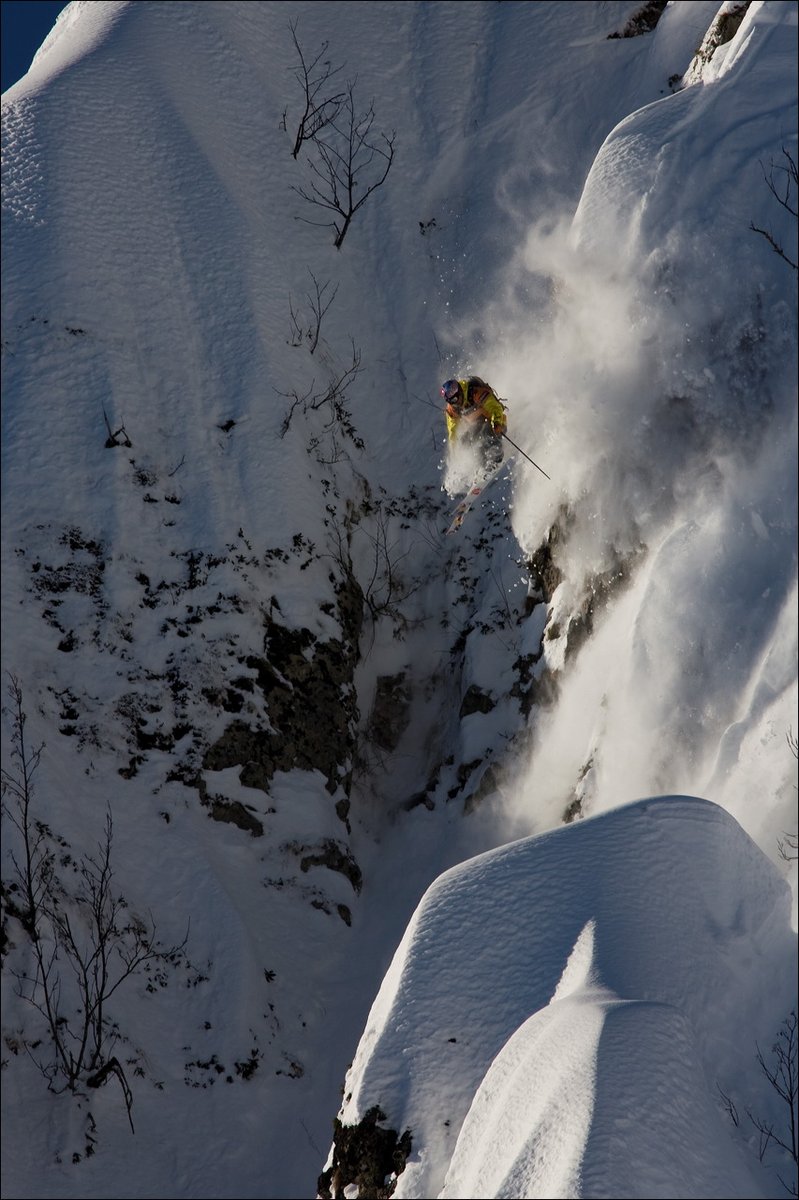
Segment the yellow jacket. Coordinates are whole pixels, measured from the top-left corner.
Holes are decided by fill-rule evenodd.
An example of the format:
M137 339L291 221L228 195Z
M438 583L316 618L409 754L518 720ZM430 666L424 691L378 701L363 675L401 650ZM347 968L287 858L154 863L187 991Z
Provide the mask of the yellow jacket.
M459 380L462 393L468 400L462 409L456 408L450 404L446 404L445 413L449 441L455 440L462 421L467 429L474 430L479 423L488 424L493 434L499 436L505 432L507 425L504 407L489 386L473 378Z

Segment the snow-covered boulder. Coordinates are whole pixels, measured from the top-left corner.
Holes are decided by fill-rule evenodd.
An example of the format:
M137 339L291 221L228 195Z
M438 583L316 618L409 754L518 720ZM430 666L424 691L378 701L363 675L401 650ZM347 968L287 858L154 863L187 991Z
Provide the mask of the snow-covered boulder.
M757 1158L737 1142L721 1095L736 1096L761 1113L771 1101L756 1062L756 1046L767 1044L792 1006L795 957L788 888L773 866L724 809L692 797L660 797L486 853L441 875L420 902L380 988L346 1081L338 1134L362 1123L371 1130L378 1108L386 1134L410 1147L392 1194L405 1197L667 1196L681 1183L690 1197L769 1195ZM321 1192L336 1168L338 1186L356 1186L360 1179L341 1176L342 1160L334 1144Z

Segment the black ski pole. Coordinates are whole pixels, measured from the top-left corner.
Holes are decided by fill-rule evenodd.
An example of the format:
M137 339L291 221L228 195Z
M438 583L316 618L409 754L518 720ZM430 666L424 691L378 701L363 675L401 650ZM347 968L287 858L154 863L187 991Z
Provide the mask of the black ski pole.
M537 469L548 479L551 481L551 477L523 450L514 442L510 439L506 433L503 433L502 436Z

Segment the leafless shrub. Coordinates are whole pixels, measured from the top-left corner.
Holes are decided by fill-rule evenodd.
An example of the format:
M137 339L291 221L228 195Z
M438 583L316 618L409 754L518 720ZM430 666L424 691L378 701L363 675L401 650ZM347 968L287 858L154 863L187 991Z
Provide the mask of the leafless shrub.
M116 431L112 430L105 408L103 408L103 415L108 434L105 444L105 448L114 448L121 446L128 448L132 448L132 443L123 423Z
M371 546L369 575L362 590L368 607L373 619L385 612L396 619L401 616L400 606L420 585L419 581L410 582L399 568L410 552L398 550L399 542L394 538L389 518L382 506L378 506L369 523L362 524L358 527Z
M348 391L361 370L361 352L351 340L351 360L348 366L339 370L324 389L318 391L314 380L303 395L296 392L278 394L288 398L291 402L282 422L279 437L285 438L298 411L303 414L325 411L326 419L321 435L312 435L309 444L309 452L317 452L324 446L337 446L337 435L341 435L360 451L364 448L364 442L358 433L346 401Z
M799 1074L797 1070L797 1013L793 1011L784 1020L771 1050L770 1061L757 1047L757 1060L762 1072L783 1103L783 1124L778 1128L747 1110L747 1114L760 1136L759 1154L762 1161L772 1143L787 1153L795 1165L799 1162L797 1147L797 1099L799 1095ZM795 1172L793 1179L788 1182L779 1174L780 1182L790 1195L797 1196L797 1178Z
M782 153L785 162L781 163L771 160L768 170L760 163L768 189L779 204L795 219L799 214L797 207L797 163L789 151L783 146ZM775 235L768 229L760 227L751 222L750 229L764 237L772 248L787 264L797 271L799 264L791 258Z
M297 37L298 19L289 23L292 40L299 59L299 65L294 72L303 94L303 109L297 129L292 154L296 160L304 142L313 141L323 129L335 120L345 99L345 92L331 92L331 81L344 67L332 67L330 60L326 58L329 43L325 41L313 59L307 60ZM284 111L284 128L286 116Z
M721 1089L717 1082L717 1089L720 1094L726 1110L731 1120L737 1129L740 1127L740 1119L737 1107L731 1097Z
M110 1051L124 1036L108 1012L109 1001L128 979L144 973L149 992L166 984L166 969L183 961L184 942L167 949L157 940L155 923L127 912L127 903L113 888L112 852L113 829L110 811L106 818L104 835L95 853L74 859L66 842L34 815L34 781L44 745L29 749L25 734L26 715L20 681L12 675L10 685L12 736L10 760L14 769L2 771L3 811L18 834L22 852L10 854L15 876L4 889L9 917L16 918L31 942L31 963L12 969L17 995L42 1018L45 1035L22 1035L21 1043L53 1092L76 1091L82 1086L99 1087L113 1074L119 1080L131 1120L132 1096L120 1064ZM66 886L60 872L64 870L77 882Z
M401 534L410 528L401 504L384 494L374 496L366 481L362 481L364 490L360 503L348 498L343 514L329 504L326 525L330 531L331 557L335 560L344 576L356 579L373 622L384 616L390 617L402 632L407 626L403 603L422 586L423 581L410 575L403 566L410 557L410 550ZM356 552L356 540L360 545Z
M10 806L3 802L2 810L22 836L24 860L21 865L13 858L19 885L8 890L20 895L21 905L11 901L10 911L19 921L34 943L38 941L36 916L49 889L54 872L54 855L47 841L48 829L42 822L34 822L31 811L34 777L39 766L44 747L43 743L32 749L28 747L25 736L26 716L23 705L23 697L19 681L11 675L9 689L12 704L11 715L13 729L10 760L17 765L14 771L2 770L2 796L11 798Z
M778 1123L765 1119L746 1108L746 1116L758 1135L757 1155L763 1163L771 1149L780 1149L793 1163L795 1169L797 1162L797 1097L799 1093L799 1074L797 1068L797 1014L793 1010L783 1021L768 1060L757 1045L757 1061L764 1076L781 1101L782 1120ZM717 1086L726 1110L736 1128L741 1128L741 1119L738 1108L732 1098ZM794 1169L793 1179L787 1180L778 1172L777 1177L789 1195L797 1196L797 1175Z
M331 285L329 281L321 285L309 267L309 271L314 287L314 294L306 293L305 298L310 309L310 317L301 318L295 310L291 298L289 302L292 332L290 339L291 346L308 344L309 352L313 355L318 345L321 329L322 320L331 306L338 290L338 284L327 299L326 294Z
M308 160L313 178L308 186L296 186L292 189L309 204L332 214L331 219L300 218L308 223L334 229L334 247L340 248L354 216L373 192L385 182L393 161L396 134L373 133L375 115L373 101L364 113L356 114L353 83L349 83L338 116L325 127L324 134L317 133L312 140L316 157Z
M796 861L799 857L799 834L786 832L783 837L778 839L778 847L780 855L786 862Z

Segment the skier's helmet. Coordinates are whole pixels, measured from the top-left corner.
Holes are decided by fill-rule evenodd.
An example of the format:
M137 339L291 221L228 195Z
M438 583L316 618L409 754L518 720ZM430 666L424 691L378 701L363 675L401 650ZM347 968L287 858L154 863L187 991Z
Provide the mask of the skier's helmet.
M462 398L460 383L457 379L450 379L445 381L441 388L441 394L445 401L449 403L458 403Z

